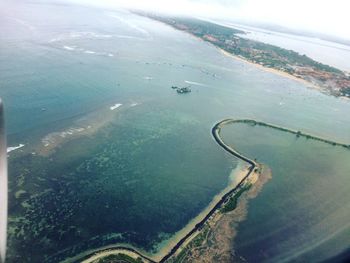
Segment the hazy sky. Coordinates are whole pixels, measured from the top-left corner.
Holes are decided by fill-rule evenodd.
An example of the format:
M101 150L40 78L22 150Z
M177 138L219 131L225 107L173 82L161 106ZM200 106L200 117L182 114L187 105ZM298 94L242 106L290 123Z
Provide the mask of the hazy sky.
M163 12L169 12L194 15L206 16L210 17L243 19L255 22L264 22L271 23L288 27L320 32L345 38L350 39L350 0L65 0L97 5L120 6L144 9Z

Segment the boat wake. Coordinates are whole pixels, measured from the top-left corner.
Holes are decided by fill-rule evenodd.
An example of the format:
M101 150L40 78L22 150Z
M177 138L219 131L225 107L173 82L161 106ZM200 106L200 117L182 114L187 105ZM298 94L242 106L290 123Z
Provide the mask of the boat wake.
M189 84L197 86L208 87L208 85L201 83L187 80L183 81L188 84Z

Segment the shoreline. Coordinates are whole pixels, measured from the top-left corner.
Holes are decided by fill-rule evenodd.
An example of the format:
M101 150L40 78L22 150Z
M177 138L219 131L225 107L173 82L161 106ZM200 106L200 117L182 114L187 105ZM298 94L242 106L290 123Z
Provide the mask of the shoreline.
M255 67L256 68L266 72L280 76L298 82L303 85L310 89L315 90L322 93L323 94L347 101L348 102L350 101L350 97L342 96L336 96L333 94L328 90L310 81L298 77L286 72L273 68L264 66L260 64L256 63L255 63L237 55L231 53L202 38L194 36L196 38L200 40L210 44L214 46L221 54L225 56L233 59L250 65ZM189 33L189 34L193 36L193 35Z
M246 63L266 72L278 75L285 78L296 81L306 86L306 88L316 90L326 95L335 97L336 98L343 99L350 102L350 97L344 96L337 96L333 94L326 88L320 86L311 81L304 79L283 71L273 68L264 66L260 64L250 61L245 58L231 53L218 46L211 42L193 34L190 32L175 27L169 24L151 17L145 16L146 17L153 21L157 21L171 28L184 33L196 39L213 46L215 48L224 56L232 58L241 62ZM141 14L135 13L139 16ZM345 72L347 71L342 71Z
M299 78L293 75L283 71L268 67L266 67L257 63L255 63L244 58L233 54L221 48L216 46L213 44L214 47L218 49L220 53L227 57L229 57L244 63L246 63L266 72L267 72L278 75L282 77L296 81L308 87L316 90L323 93L327 93L328 96L327 90L311 82L301 78ZM198 38L204 41L209 43L211 43L201 38Z

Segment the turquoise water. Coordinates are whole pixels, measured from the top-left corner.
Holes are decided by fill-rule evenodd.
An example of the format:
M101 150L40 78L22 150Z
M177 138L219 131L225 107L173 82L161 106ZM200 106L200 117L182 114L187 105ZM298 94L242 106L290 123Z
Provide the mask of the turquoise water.
M350 141L350 122L347 117L350 113L349 103L306 88L297 82L274 75L224 56L215 48L188 35L156 22L122 11L99 9L68 5L54 5L39 3L14 3L2 2L0 21L0 51L0 95L5 102L9 147L24 143L24 147L10 153L9 163L10 181L10 213L8 262L55 262L86 250L120 242L126 242L153 252L158 243L170 237L207 206L215 194L225 188L230 172L238 164L216 144L210 134L211 127L221 118L253 118L274 123L343 141ZM171 85L184 86L191 85L192 93L180 96L171 89ZM40 155L40 149L45 149L45 143L57 146L50 155ZM97 131L69 135L68 131L72 128L89 130L88 126ZM63 133L66 137L59 141L47 141L46 138L61 138ZM111 112L110 107L117 103L123 104Z
M234 249L237 254L244 257L250 262L321 262L347 250L350 242L350 227L349 223L350 211L350 163L350 151L342 147L333 146L320 142L303 138L298 138L294 135L275 130L270 128L245 124L234 124L223 127L222 136L225 142L233 146L242 153L268 165L272 170L272 179L266 184L257 198L250 201L246 220L239 225L237 238L234 243Z

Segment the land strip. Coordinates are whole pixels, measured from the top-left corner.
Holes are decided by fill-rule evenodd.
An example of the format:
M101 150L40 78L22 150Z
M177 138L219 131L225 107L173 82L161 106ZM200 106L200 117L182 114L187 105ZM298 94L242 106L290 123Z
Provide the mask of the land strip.
M258 121L251 119L226 119L221 122L222 126L223 124L236 123L246 123L251 125L254 126L256 125L263 126L289 133L296 135L298 137L304 137L307 139L311 139L323 142L324 143L329 144L334 146L338 146L350 149L350 144L347 144L338 142L328 139L316 136L299 131L291 129L276 125L265 122Z
M212 44L221 50L226 55L232 55L239 59L255 64L273 72L285 76L289 76L323 92L330 95L350 98L350 74L331 66L320 63L304 55L302 55L294 51L242 37L246 32L199 19L184 17L173 17L160 15L151 13L135 12L137 14L159 21L179 30L183 31Z

